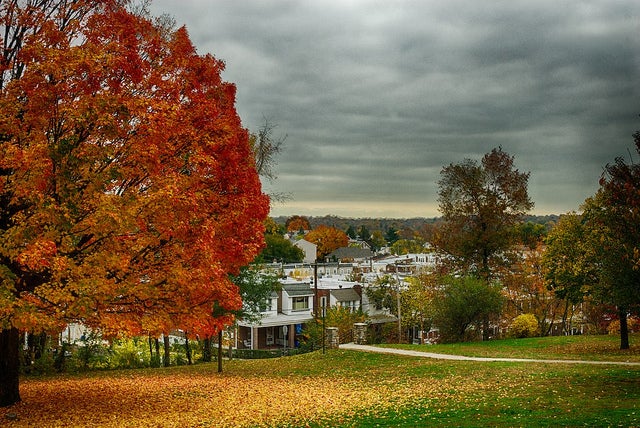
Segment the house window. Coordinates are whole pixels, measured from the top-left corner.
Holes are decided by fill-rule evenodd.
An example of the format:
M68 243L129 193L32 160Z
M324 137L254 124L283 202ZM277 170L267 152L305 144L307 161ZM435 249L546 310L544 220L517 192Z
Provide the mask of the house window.
M301 310L309 309L309 301L308 296L303 296L305 297L293 297L292 300L292 308L294 311Z
M340 306L347 309L352 312L354 312L357 310L357 306L359 302L355 301L342 301L340 302L339 303L339 307Z
M265 312L272 311L273 309L272 303L272 299L270 298L266 298L260 305L260 310L261 312Z

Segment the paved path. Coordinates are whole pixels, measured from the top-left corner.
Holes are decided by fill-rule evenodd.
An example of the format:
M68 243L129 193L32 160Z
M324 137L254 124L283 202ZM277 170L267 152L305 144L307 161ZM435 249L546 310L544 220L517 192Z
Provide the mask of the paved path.
M454 355L390 348L386 348L364 345L357 345L353 343L346 344L340 344L340 349L355 350L361 351L401 355L413 356L437 359L446 360L472 361L485 362L523 362L546 363L581 364L604 365L619 365L640 366L640 362L610 361L565 360L549 359L502 358L484 357L474 357Z

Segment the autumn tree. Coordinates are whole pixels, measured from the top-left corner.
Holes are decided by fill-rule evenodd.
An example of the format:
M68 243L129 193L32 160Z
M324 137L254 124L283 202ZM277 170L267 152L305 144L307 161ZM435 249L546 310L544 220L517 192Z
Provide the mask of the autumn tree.
M311 230L311 226L309 221L306 217L298 215L294 215L286 220L285 224L285 228L287 232L291 232L306 231Z
M406 279L407 287L401 292L401 308L403 316L402 323L407 329L417 325L422 333L428 332L433 325L435 314L435 300L438 295L440 280L441 277L435 272L422 272L417 275Z
M333 251L339 248L346 247L348 244L348 237L345 232L330 226L322 225L311 231L305 236L305 240L316 244L317 248L317 256L318 260L322 260Z
M620 349L629 349L627 317L640 306L640 245L640 165L628 162L618 157L613 164L607 164L600 180L600 187L594 196L584 202L582 215L562 219L548 237L548 278L552 287L575 301L579 301L587 296L602 304L616 307L620 326ZM640 133L635 133L634 137L637 151L640 155Z
M364 291L370 303L377 310L385 309L398 318L397 338L395 339L399 342L403 341L402 329L403 331L402 319L403 307L401 298L402 298L401 288L403 287L398 277L387 274L375 279L372 284L366 287Z
M528 195L527 186L529 174L520 172L514 165L514 158L498 147L485 155L480 163L470 159L444 167L441 172L438 195L439 208L444 220L435 243L439 249L449 255L462 270L470 270L475 274L486 279L492 278L492 269L503 263L502 254L512 246L514 227L533 205Z
M0 3L3 48L0 68L0 309L0 405L5 406L19 401L18 374L18 332L58 331L67 322L78 321L108 334L157 334L175 327L206 335L231 322L231 316L212 317L214 306L230 311L242 307L241 295L229 276L251 261L264 245L263 232L269 201L262 192L247 131L243 129L235 108L235 86L220 80L224 64L209 55L198 55L184 28L174 29L126 9L126 0L91 1L87 0L55 1L11 0Z
M629 349L629 343L627 318L630 311L634 309L637 311L640 305L640 164L626 161L620 157L606 166L600 180L600 190L593 200L593 204L587 203L584 213L586 220L592 224L592 229L600 243L600 253L602 270L600 287L598 291L605 301L617 307L620 325L621 349ZM640 155L640 131L633 135L637 154Z
M552 290L545 279L546 270L543 261L545 250L541 243L533 249L526 248L526 251L515 258L508 271L503 274L501 280L508 302L504 315L511 319L526 313L535 317L540 335L545 336L551 334L553 325L558 317L562 318L563 326L566 326L567 317L572 306Z

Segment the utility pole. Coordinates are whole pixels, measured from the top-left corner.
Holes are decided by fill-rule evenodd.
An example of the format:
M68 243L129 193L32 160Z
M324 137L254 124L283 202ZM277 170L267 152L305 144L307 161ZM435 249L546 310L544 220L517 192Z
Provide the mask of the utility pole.
M317 261L315 261L313 267L314 265L314 274L313 278L314 284L314 316L317 320L318 316L318 308L319 304L318 295L318 284L317 265Z
M397 292L397 306L398 328L398 342L400 345L402 338L401 315L401 309L400 286L400 282L398 272L398 264L396 259L395 265L395 269Z

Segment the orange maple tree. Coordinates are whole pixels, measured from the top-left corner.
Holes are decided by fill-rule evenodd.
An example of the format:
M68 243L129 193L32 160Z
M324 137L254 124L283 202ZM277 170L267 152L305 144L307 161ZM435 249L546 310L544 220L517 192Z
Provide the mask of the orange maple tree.
M323 225L319 225L319 226L305 235L304 239L317 245L317 258L321 260L333 251L337 249L348 245L349 239L346 233L334 227Z
M306 217L298 215L294 215L286 220L285 227L288 232L297 232L301 230L304 231L311 230L310 222Z
M235 86L220 80L224 64L209 55L198 55L184 27L177 30L127 8L127 0L92 0L49 1L13 0L1 3L0 16L4 30L0 75L0 406L18 401L18 332L55 331L69 321L80 321L110 334L159 333L177 327L208 336L229 322L229 316L212 317L213 306L230 312L241 307L240 294L228 276L252 260L264 245L263 224L269 210L269 199L262 192L248 138L235 109Z

